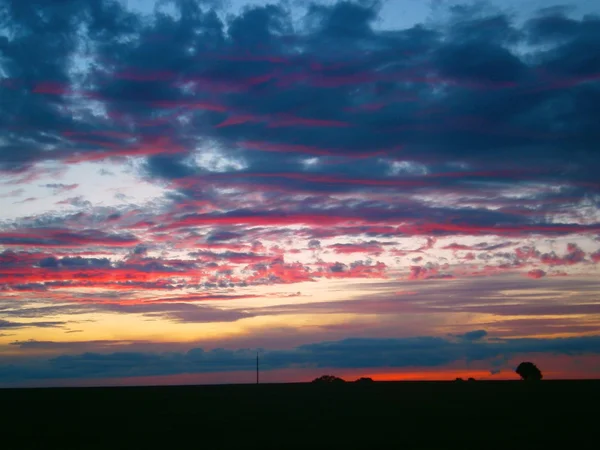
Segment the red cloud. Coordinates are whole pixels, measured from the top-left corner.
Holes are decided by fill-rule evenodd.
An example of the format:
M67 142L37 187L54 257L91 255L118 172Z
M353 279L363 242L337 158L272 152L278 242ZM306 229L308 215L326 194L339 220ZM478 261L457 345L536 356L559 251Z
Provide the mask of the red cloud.
M278 259L270 264L257 264L246 268L254 273L246 279L250 283L269 284L282 283L287 284L308 281L314 281L314 276L310 273L310 269L300 263L284 263L282 259Z
M472 250L473 248L472 246L461 244L453 243L442 247L442 249L449 250L457 251L460 250Z
M82 96L92 98L99 98L98 94L88 91L78 90L74 89L67 85L61 83L53 82L39 82L32 88L31 92L36 94L55 95L59 96L68 95L72 95L76 94Z
M403 233L411 235L422 235L440 233L453 233L459 235L487 235L510 236L520 236L535 233L558 234L587 233L600 231L600 225L580 225L576 224L542 225L518 225L510 226L506 225L492 226L469 224L437 223L429 222L431 223L414 224L410 224L399 226L398 230Z
M247 149L270 152L295 153L310 154L324 156L342 156L351 158L354 157L358 158L367 156L369 157L384 154L390 151L395 151L401 149L400 145L389 150L383 150L368 152L354 153L350 153L346 150L340 149L326 149L302 145L294 145L279 143L274 143L258 141L243 141L239 144Z
M275 178L292 179L314 183L356 186L357 185L363 186L384 187L401 187L424 186L431 184L424 180L405 180L387 179L349 178L332 175L322 175L303 173L249 173L245 176L256 178ZM236 174L238 177L240 174Z
M254 263L246 272L255 272L247 278L252 282L267 283L293 282L310 279L309 269L298 264L284 264L282 258L265 255L227 253L197 252L198 259L188 260L148 258L142 255L137 257L127 257L118 262L112 262L108 259L91 259L78 257L70 257L59 259L46 254L5 252L0 255L1 276L0 284L9 289L20 289L24 286L31 286L37 290L41 289L85 287L105 288L113 290L164 289L181 289L201 282L218 283L224 280L231 283L240 283L248 280L233 275L233 270L241 264L249 262ZM225 260L226 264L215 264L214 260ZM297 273L304 273L301 277Z
M135 138L137 134L107 130L97 130L93 131L86 132L76 131L66 131L62 134L67 137L81 136L96 135L118 139L126 140Z
M471 261L475 259L475 255L471 252L465 254L463 258L465 260Z
M217 127L223 127L248 122L265 122L269 128L296 126L323 127L335 128L346 127L350 127L349 123L336 120L329 120L306 118L288 114L280 114L273 116L263 116L243 113L241 114L232 116L231 118L217 125Z
M51 255L47 253L37 252L25 252L21 251L17 252L9 250L5 250L4 252L0 253L0 266L23 267L27 267L37 262L42 259Z
M535 248L531 247L521 247L515 249L515 253L518 259L521 260L528 260L534 258L538 258L540 254Z
M220 123L214 127L219 128L230 126L237 125L250 122L256 122L260 120L253 116L249 115L232 115L227 119Z
M419 252L424 250L428 250L432 249L437 241L438 240L434 237L430 237L426 238L426 243L418 249L415 251Z
M535 269L528 272L527 271L527 276L534 279L538 279L546 276L546 272L540 269Z
M143 82L154 81L166 81L171 80L177 77L177 73L166 71L148 71L150 70L141 71L134 68L114 73L112 76L118 79L123 79L133 81L139 81Z
M244 224L254 226L276 226L302 224L319 225L333 225L359 220L351 217L339 217L323 214L293 214L279 213L281 214L255 215L190 215L174 221L172 223L157 227L162 230L167 230L194 226L213 225L227 225Z
M567 246L567 254L561 257L557 256L554 252L548 254L544 254L540 256L540 261L545 264L552 266L563 265L573 265L585 261L585 252L581 249L575 244L569 243Z
M161 101L155 103L154 106L168 109L173 108L182 108L190 110L203 110L221 112L226 112L227 108L223 105L216 103L209 102L205 102L179 101Z
M75 139L73 141L91 144L98 147L106 147L109 149L101 150L93 150L71 154L65 154L65 163L75 163L89 161L97 161L113 157L136 156L147 156L161 154L172 154L186 152L185 148L179 145L172 143L169 137L164 136L156 138L143 137L141 143L125 146L114 143L83 139Z

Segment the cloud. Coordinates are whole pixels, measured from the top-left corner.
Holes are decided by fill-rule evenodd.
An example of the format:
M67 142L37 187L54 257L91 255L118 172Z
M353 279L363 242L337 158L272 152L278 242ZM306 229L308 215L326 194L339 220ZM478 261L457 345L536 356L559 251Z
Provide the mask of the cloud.
M186 127L196 127L203 137L228 147L238 142L263 142L262 149L273 148L282 150L269 153L270 166L291 166L286 149L327 149L333 141L346 155L369 154L375 141L380 149L390 149L402 142L403 160L420 164L422 148L428 147L427 160L453 159L481 162L476 150L482 146L490 151L532 160L549 153L549 163L566 162L569 155L556 144L575 138L585 159L593 163L593 132L589 118L593 108L580 99L597 94L588 81L594 74L592 42L596 17L577 20L559 16L534 19L518 29L507 16L470 17L467 11L449 27L432 29L425 26L385 33L372 28L380 9L350 2L307 8L307 28L294 32L287 10L277 5L251 8L233 18L227 29L213 10L202 11L180 4L176 6L188 20L146 22L122 6L83 1L76 4L47 6L48 30L60 31L64 45L50 46L41 33L28 51L47 55L49 63L39 69L46 79L35 78L36 69L19 49L20 37L2 40L15 73L8 73L11 114L18 118L26 111L39 111L26 128L10 136L8 145L19 145L25 132L39 144L27 146L2 163L6 170L20 170L44 158L79 161L128 155L150 156L148 170L158 176L177 177L185 172L181 157L194 151L195 140ZM75 82L67 63L81 41L100 44L94 57L104 70L92 71L85 86ZM575 111L560 132L558 112L545 117L540 105L558 102L561 94L573 99ZM513 44L525 41L550 43L554 50L529 58L515 51ZM396 102L364 114L347 112L347 108L403 96L418 98L421 102ZM109 119L99 120L89 116L61 114L60 105L85 111L91 101L102 105ZM12 6L6 12L14 26L34 30L32 15L19 15ZM436 116L416 115L422 106L439 111ZM37 135L28 127L44 125L48 135ZM251 167L266 157L248 154ZM552 19L561 31L547 32ZM51 154L41 150L43 144L56 147ZM60 20L66 13L77 20L68 23ZM346 49L333 59L331 48ZM432 95L431 89L444 88L443 95ZM481 126L470 120L476 110ZM134 123L134 132L125 130L125 123ZM187 126L174 118L187 115ZM555 71L554 77L542 76L543 71ZM169 36L173 39L151 39L147 36ZM366 46L377 49L369 52L356 51ZM571 55L588 54L581 62ZM427 62L412 55L427 55ZM132 45L120 44L128 36ZM80 33L83 22L88 32ZM148 125L158 127L156 135ZM365 91L354 95L358 86ZM499 133L489 127L494 122Z
M461 335L456 335L456 337L467 340L468 341L475 341L480 340L487 336L487 331L483 330L475 330L463 334Z
M408 276L408 280L416 280L439 279L451 279L455 277L452 274L446 273L440 273L439 268L433 265L428 266L410 266L410 272Z
M375 282L370 284L350 285L349 289L363 289L370 293L360 294L349 300L298 302L286 305L268 306L252 311L258 315L285 314L353 314L360 317L375 315L381 320L400 321L409 317L411 321L428 320L448 314L486 317L491 314L497 318L487 324L488 331L493 330L503 336L509 336L499 321L509 317L536 316L540 321L536 323L543 327L543 321L552 316L561 315L565 330L578 324L580 314L595 314L600 311L600 306L596 300L597 281L581 279L549 278L544 280L544 294L531 289L532 284L538 285L539 281L519 276L504 276L496 278L438 279L433 278L426 281L421 279ZM518 331L519 335L528 334L533 325ZM592 326L598 326L594 321L584 323ZM571 292L577 292L577 296L569 298ZM574 318L576 323L570 323L569 317Z
M51 184L46 184L41 187L44 187L53 190L53 194L58 194L67 192L75 189L79 187L79 184L73 183L75 184L53 183L49 183Z
M91 229L81 231L81 232L64 229L36 228L38 229L23 229L12 231L0 231L0 244L6 246L33 247L75 247L91 245L104 245L110 247L132 246L138 243L137 238L130 234L125 234L107 233L103 231Z
M84 198L83 196L76 196L78 197L73 197L63 200L56 202L56 204L61 205L69 205L80 208L88 208L92 206L92 203Z
M210 243L215 242L230 241L241 237L242 234L229 231L215 231L209 235L205 240Z
M383 249L378 242L374 241L361 243L353 244L332 244L329 248L333 249L334 253L338 254L342 254L363 253L373 254L377 256L383 253Z
M16 204L21 204L33 202L37 200L37 198L35 197L29 197L22 200L13 203Z
M595 97L593 61L578 70L570 55L593 53L594 17L578 20L559 15L533 19L520 29L506 15L466 9L443 27L420 26L388 33L373 28L380 7L348 2L306 9L306 26L294 30L286 8L276 5L251 8L233 17L227 28L213 9L201 10L182 3L174 7L190 15L190 19L145 21L121 5L83 1L75 5L47 6L48 29L60 30L66 45L52 47L38 34L31 51L42 52L53 62L41 68L32 66L30 52L25 56L19 35L2 40L14 74L6 72L11 99L4 114L20 117L35 110L26 126L14 124L5 148L20 147L19 152L5 151L4 171L20 173L43 161L76 162L135 156L147 158L142 171L151 181L172 180L184 196L195 198L200 193L189 184L204 186L202 196L213 186L246 190L326 193L387 191L430 195L457 194L468 198L487 190L494 201L481 201L478 213L455 204L451 211L411 199L413 213L392 214L386 219L374 208L359 208L352 217L375 217L389 223L406 223L403 233L441 235L495 233L505 235L584 233L597 231L597 225L582 222L574 210L570 222L559 225L547 220L549 210L560 207L594 190L594 128L589 124ZM533 182L565 185L562 191L539 193L530 198L502 197L502 188L528 186ZM82 44L96 48L89 71L75 75L68 63ZM333 226L333 220L297 209L284 221L271 218L272 225L303 224L310 217ZM552 41L553 51L526 54L515 51L516 43ZM543 107L569 97L573 110L567 122ZM31 15L21 15L12 6L5 11L15 27L26 30L36 26ZM535 161L543 155L547 162L535 169L518 169L502 163L517 158ZM580 149L577 166L568 171L559 170L573 157L563 144L575 140ZM298 166L297 154L318 155L323 161L306 172ZM200 218L189 217L164 226L194 226ZM81 208L90 206L78 196L62 202ZM238 217L240 225L259 225L258 218ZM76 184L49 183L44 186L63 191ZM360 105L384 103L383 107L360 113ZM562 31L553 35L546 24L556 22ZM78 25L59 20L67 11ZM506 205L491 212L495 201ZM333 48L346 50L331 57ZM320 208L325 198L315 198ZM384 154L389 164L380 164ZM202 163L189 165L190 158Z
M599 309L588 280L597 273L600 195L597 119L600 115L599 16L576 16L561 8L516 18L488 7L449 6L439 20L384 31L378 24L384 6L379 2L306 3L290 9L286 2L246 8L227 16L218 2L171 1L172 14L150 13L145 16L114 0L81 0L69 2L23 2L0 0L4 28L0 41L1 105L0 180L0 290L10 305L5 314L51 324L49 317L99 311L181 323L233 322L260 315L306 314L441 315L549 316L583 314L591 321ZM305 283L309 289L343 283L349 297L343 300L243 308L215 307L216 302L247 300L275 285ZM526 295L542 285L554 293L535 303ZM472 342L466 337L445 345L490 344L483 338ZM504 290L523 290L512 303ZM89 174L112 175L96 185ZM398 301L390 292L412 292ZM361 295L367 284L375 290L366 298ZM577 301L565 291L577 292Z
M56 321L48 321L26 322L17 322L4 320L0 320L0 330L9 329L19 329L33 327L45 328L54 327L60 327L66 324L66 322Z
M557 256L554 252L547 254L542 254L540 257L540 261L545 264L552 266L563 265L571 265L579 263L585 260L585 252L581 249L575 244L569 243L567 246L567 254L563 257Z
M546 272L540 269L535 269L528 272L527 271L527 276L531 278L538 279L543 277L546 276Z
M17 189L15 189L4 194L2 194L1 193L0 198L20 197L25 191L25 190L21 188Z
M463 360L474 361L489 361L499 358L506 360L520 354L562 354L571 355L598 354L599 336L549 339L498 339L483 341L468 339L453 341L438 337L423 336L397 339L372 339L356 338L303 345L291 350L265 351L262 360L263 371L291 367L352 368L370 368L377 367L400 368L411 367L415 368L438 367ZM0 368L0 381L5 383L19 381L67 378L102 378L248 370L254 367L255 350L249 349L230 350L220 349L206 351L201 348L194 348L182 353L176 352L160 353L120 352L110 353L110 347L106 347L109 352L98 353L66 354L48 359L27 360ZM18 346L52 348L52 343L27 341L14 343Z

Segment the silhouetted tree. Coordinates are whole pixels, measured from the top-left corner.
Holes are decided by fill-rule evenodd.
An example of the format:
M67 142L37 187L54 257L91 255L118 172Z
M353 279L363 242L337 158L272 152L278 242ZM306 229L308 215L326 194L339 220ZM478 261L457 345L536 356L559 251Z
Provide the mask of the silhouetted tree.
M469 377L468 380L469 382L476 381L473 377Z
M354 381L357 383L365 383L363 384L373 383L374 381L372 378L368 377L362 377Z
M331 375L323 375L313 380L312 383L326 384L337 383L343 383L346 381L338 377Z
M464 380L462 378L458 377L455 379L455 382L463 382Z
M515 371L523 380L530 381L540 381L543 377L542 373L539 369L534 363L530 362L521 362Z

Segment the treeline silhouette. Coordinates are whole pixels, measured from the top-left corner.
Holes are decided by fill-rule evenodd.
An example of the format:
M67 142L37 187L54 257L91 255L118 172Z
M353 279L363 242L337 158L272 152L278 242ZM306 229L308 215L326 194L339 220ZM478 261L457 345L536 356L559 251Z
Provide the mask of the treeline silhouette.
M533 362L522 362L514 371L520 376L522 380L529 381L540 381L543 377L542 373L540 370ZM319 384L338 384L347 382L343 379L333 375L323 375L311 381L312 383ZM374 379L367 377L361 377L354 381L356 383L373 383ZM459 377L454 380L457 382L463 382L465 379ZM471 382L476 381L474 377L469 377L466 381Z
M337 376L329 375L323 375L313 380L312 379L312 383L321 384L335 384L344 383L347 381ZM356 383L372 383L375 381L371 378L367 377L362 377L354 381Z

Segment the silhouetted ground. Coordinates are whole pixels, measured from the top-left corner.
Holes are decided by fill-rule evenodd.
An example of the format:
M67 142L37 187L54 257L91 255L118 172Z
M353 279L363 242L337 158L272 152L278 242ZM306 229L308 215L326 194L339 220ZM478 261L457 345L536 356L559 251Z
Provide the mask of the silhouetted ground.
M364 385L350 383L330 386L306 384L89 388L0 390L0 402L3 418L1 423L0 448L8 450L29 448L128 449L241 449L252 448L285 450L298 449L400 449L423 448L437 449L494 448L594 448L598 442L597 433L600 381L546 381L532 384L514 381L486 382L380 382Z

